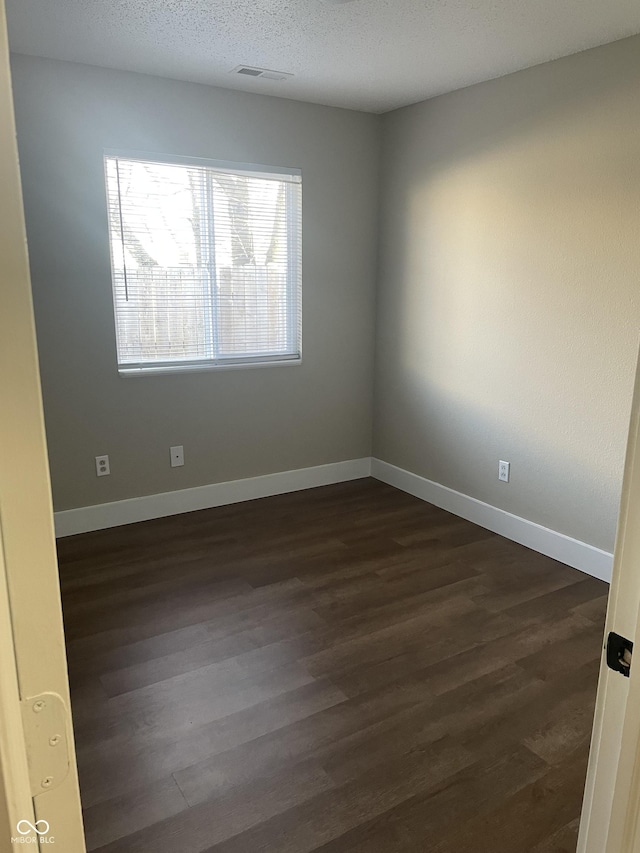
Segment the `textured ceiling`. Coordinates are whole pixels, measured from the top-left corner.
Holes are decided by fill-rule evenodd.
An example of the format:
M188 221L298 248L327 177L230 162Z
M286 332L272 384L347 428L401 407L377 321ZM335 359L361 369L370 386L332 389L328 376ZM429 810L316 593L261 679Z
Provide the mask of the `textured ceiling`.
M640 2L636 0L108 0L106 0L7 0L11 47L14 51L152 74L374 112L381 112L640 32ZM296 76L281 82L229 74L239 63L290 72Z

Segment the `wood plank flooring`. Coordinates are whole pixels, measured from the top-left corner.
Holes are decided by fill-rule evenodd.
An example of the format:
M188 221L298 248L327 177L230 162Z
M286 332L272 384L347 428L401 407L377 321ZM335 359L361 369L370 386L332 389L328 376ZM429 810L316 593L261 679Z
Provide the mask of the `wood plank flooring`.
M81 786L89 850L111 853L558 853L575 851L606 605L606 585L376 481L364 480L62 539L58 544Z

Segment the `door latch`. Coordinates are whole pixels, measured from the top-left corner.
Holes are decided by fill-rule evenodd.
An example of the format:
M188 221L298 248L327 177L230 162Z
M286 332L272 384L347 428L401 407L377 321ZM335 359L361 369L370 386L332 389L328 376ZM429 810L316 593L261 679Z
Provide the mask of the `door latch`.
M608 636L606 648L606 660L609 668L622 674L629 678L631 665L633 648L633 642L611 631Z

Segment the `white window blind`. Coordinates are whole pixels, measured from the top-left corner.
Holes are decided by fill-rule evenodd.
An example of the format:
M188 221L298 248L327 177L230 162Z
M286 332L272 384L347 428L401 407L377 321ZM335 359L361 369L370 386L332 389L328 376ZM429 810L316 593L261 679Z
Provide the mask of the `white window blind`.
M299 170L280 170L237 164L159 160L106 154L105 161L119 371L123 373L301 360L301 178Z

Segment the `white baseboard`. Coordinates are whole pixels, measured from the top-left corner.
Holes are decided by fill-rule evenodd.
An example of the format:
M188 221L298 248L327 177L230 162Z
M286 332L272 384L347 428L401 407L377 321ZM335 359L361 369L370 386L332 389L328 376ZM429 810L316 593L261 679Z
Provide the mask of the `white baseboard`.
M169 492L74 509L55 513L56 537L62 537L188 512L372 476L377 479L514 541L602 580L610 582L613 562L612 554L461 493L378 459L366 457L357 459Z
M63 511L55 513L55 530L58 538L182 513L224 505L362 478L370 476L371 457L356 459L227 482L208 485L182 490L140 497Z
M371 464L371 476L498 534L604 581L610 582L613 562L612 554L503 510L380 460L373 457Z

